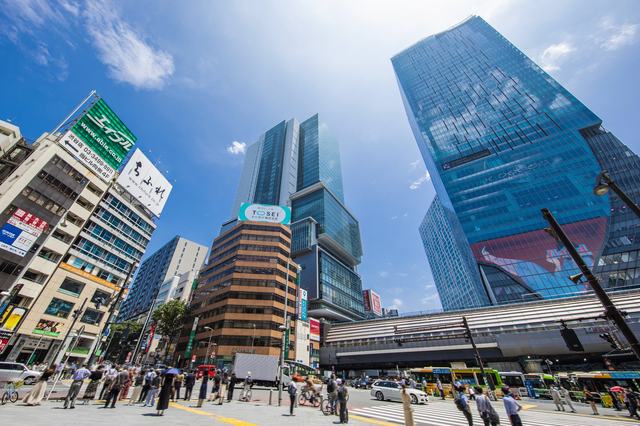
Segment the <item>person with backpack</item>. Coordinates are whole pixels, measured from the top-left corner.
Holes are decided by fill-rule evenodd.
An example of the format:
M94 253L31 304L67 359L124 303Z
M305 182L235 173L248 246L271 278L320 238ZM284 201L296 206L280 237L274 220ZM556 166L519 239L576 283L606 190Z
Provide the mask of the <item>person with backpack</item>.
M497 426L499 423L499 417L488 396L483 393L483 389L479 386L475 386L476 399L476 403L477 409L484 423L484 426Z
M348 395L348 391L346 387L346 383L342 381L338 380L339 386L337 390L337 394L339 406L340 420L340 424L344 424L348 423L347 401Z
M473 421L472 417L471 410L467 396L465 394L466 387L463 385L458 385L457 390L458 392L454 399L454 402L459 411L463 412L464 415L468 422L469 426L473 426Z
M327 398L334 407L337 406L337 401L336 403L338 385L334 375L332 375L327 386L327 390L328 394Z
M290 416L296 416L293 413L296 400L297 387L294 381L292 380L291 380L288 387L288 391L290 398Z
M515 399L507 386L503 386L502 389L503 396L503 400L505 407L506 413L510 420L512 426L523 426L522 422L518 413L522 408L522 407Z

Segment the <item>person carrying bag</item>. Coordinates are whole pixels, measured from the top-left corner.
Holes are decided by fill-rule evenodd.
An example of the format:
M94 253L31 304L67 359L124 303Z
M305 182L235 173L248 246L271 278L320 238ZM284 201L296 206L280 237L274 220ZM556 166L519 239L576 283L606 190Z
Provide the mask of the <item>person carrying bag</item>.
M475 386L474 389L477 395L476 399L476 403L479 414L483 421L485 426L496 426L500 424L499 416L495 409L492 405L490 400L488 396L483 393L483 389L479 386Z

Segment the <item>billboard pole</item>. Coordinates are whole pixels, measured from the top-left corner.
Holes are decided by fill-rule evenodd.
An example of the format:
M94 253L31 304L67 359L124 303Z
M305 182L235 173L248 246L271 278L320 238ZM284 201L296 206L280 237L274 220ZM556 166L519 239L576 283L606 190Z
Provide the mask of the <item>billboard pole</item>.
M66 118L51 132L52 136L58 130L83 106L91 97L96 95L96 91L94 89Z

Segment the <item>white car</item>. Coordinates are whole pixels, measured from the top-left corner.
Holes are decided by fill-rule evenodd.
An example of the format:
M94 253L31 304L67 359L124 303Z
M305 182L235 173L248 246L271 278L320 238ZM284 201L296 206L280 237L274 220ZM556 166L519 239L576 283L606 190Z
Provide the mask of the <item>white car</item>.
M24 381L25 385L33 384L35 381L42 373L38 371L28 369L24 364L11 362L0 362L0 382L11 382Z
M379 381L374 382L371 388L370 394L380 401L387 400L393 400L402 401L401 394L402 388L401 383L393 381L377 380ZM410 395L412 404L426 404L428 401L428 395L424 392L411 388L407 387L406 392Z

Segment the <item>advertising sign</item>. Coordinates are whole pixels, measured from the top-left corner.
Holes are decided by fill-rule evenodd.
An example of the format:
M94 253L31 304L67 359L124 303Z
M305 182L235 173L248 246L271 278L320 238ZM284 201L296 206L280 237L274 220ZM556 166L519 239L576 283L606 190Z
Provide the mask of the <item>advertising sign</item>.
M185 358L188 358L191 352L195 335L197 327L199 321L199 317L196 316L194 320L194 325L193 323L191 334L188 343L185 355Z
M471 245L472 250L477 261L494 265L511 276L533 295L543 298L556 298L563 294L577 295L587 290L588 284L571 282L567 277L581 273L564 246L558 243L542 229L520 234L476 243ZM598 252L604 241L606 235L607 217L601 217L562 225L564 231L589 267L593 267ZM498 297L505 296L510 287L506 286L494 294ZM607 288L608 279L601 284Z
M67 150L104 181L108 181L120 165L135 142L136 138L107 105L103 99L99 99L77 122L72 128L63 135L59 142Z
M315 341L320 341L320 325L319 321L311 318L309 319L310 327L310 340Z
M379 295L372 291L370 292L371 298L371 309L376 315L381 316L382 314L381 300Z
M116 182L122 186L132 195L155 215L159 217L164 207L172 188L172 186L164 176L140 150L136 149L118 178Z
M34 334L44 334L45 336L49 336L58 337L64 325L64 323L43 319L41 319L33 331Z
M16 284L10 292L9 296L5 299L4 303L0 307L0 319L1 319L0 323L1 325L5 318L5 312L13 302L15 298L19 293L22 288L23 288L24 284Z
M290 344L290 330L288 329L286 330L285 341L285 358L289 358Z
M0 248L21 256L24 256L44 230L47 227L48 223L29 213L21 209L17 209L12 216L0 230Z
M1 319L0 322L4 331L13 331L17 326L22 318L23 318L27 311L26 309L12 305L7 310Z
M363 290L363 292L364 310L365 312L369 312L371 311L371 307L370 290Z
M2 331L0 331L0 354L2 353L7 345L13 334L12 332Z
M305 290L300 288L298 289L299 293L299 300L298 307L299 319L303 321L307 321L307 302L308 304L307 295L307 290Z
M536 398L536 393L531 380L525 380L525 384L529 398Z
M242 203L239 213L239 220L244 221L254 221L286 224L290 224L291 218L291 208L284 206L278 206Z
M110 282L103 279L99 278L92 274L74 267L63 262L60 263L60 267L83 277L111 288L115 290L120 290L120 287ZM128 289L124 289L124 294L128 294Z

